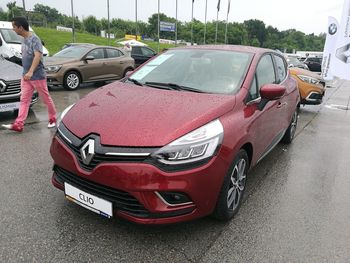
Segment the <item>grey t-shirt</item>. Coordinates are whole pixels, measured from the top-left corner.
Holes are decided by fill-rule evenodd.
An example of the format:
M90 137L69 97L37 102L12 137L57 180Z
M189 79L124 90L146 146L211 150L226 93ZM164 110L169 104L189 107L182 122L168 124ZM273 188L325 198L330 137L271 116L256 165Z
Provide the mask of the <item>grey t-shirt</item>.
M41 41L36 35L32 34L27 38L24 38L24 40L22 44L22 60L23 72L23 76L28 72L32 64L34 57L34 52L36 51L40 51L38 52L43 53L43 49ZM41 80L46 78L46 75L43 63L43 58L41 58L41 60L38 65L36 69L34 71L31 80Z

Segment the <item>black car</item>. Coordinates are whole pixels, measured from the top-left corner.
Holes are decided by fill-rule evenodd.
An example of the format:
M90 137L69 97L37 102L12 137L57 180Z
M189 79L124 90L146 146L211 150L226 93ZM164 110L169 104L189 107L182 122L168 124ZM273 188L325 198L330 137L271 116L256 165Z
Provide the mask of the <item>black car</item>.
M12 62L8 61L1 56L0 57L0 112L14 111L18 111L19 106L20 102L21 89L20 84L22 76L22 71L23 71L22 67ZM32 98L31 105L32 105L38 101L38 93L35 91Z
M300 61L295 57L286 57L287 63L288 63L288 67L296 67L304 69L309 70L308 66L304 63Z
M131 55L132 59L133 57L135 61L135 68L142 64L157 54L154 50L146 46L132 46Z
M305 63L307 65L310 71L319 72L321 72L322 58L320 57L308 57L302 62Z

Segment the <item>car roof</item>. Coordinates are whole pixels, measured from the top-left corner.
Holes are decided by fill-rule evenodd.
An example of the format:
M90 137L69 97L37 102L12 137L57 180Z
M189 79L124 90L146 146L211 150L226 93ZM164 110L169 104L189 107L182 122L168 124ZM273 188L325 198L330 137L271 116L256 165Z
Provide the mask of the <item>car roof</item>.
M197 46L188 46L180 47L178 48L185 49L200 49L215 50L234 51L244 52L256 54L262 54L268 52L272 52L277 54L279 53L271 49L262 48L249 46L237 45L199 45Z
M74 42L72 43L67 43L64 45L72 45L70 46L79 45L96 45L92 43L80 43Z

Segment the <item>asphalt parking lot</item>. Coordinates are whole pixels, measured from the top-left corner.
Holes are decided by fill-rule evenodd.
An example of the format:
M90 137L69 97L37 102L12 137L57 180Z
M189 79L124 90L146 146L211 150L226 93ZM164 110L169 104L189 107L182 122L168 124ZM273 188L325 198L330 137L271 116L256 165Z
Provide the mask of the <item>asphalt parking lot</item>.
M52 164L49 148L54 131L46 129L47 119L45 106L40 102L33 107L23 133L18 134L0 129L0 215L0 262L206 262L350 262L350 175L349 171L350 127L350 113L343 109L349 106L350 90L350 82L338 81L327 92L324 104L317 106L306 106L301 108L296 138L291 146L280 144L250 172L245 200L238 215L228 223L219 222L209 217L186 223L167 226L145 226L133 224L117 218L109 220L66 200L62 192L51 186ZM87 85L77 91L69 92L59 88L54 88L51 93L59 112L95 88ZM16 117L11 113L0 113L0 124L11 122Z

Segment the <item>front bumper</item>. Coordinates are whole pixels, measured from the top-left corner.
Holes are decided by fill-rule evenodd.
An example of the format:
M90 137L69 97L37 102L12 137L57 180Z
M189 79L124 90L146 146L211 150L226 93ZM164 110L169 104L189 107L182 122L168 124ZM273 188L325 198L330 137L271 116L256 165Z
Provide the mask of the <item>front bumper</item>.
M228 165L220 157L216 156L202 166L190 170L171 172L165 172L151 164L146 163L130 162L103 162L99 164L91 171L82 168L79 159L61 139L56 136L53 139L50 151L55 163L52 179L53 185L64 191L64 181L80 189L112 202L114 214L134 222L144 224L167 224L191 220L211 214L215 208L216 202ZM171 204L162 198L161 193L179 193L188 197L185 203Z
M60 70L54 73L50 72L46 72L47 82L48 85L63 85L64 79L64 73L62 67Z
M324 94L324 92L322 93L317 92L313 91L311 92L310 92L308 96L305 98L301 100L301 104L316 105L321 104L323 100Z

